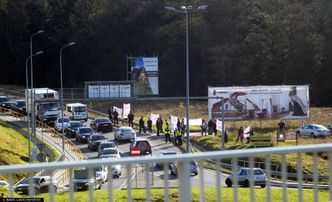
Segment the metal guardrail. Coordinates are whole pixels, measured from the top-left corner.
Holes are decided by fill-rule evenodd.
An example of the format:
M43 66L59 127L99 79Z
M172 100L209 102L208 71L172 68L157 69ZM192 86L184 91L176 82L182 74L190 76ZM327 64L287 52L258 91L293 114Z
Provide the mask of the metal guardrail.
M110 171L113 165L122 164L130 174L127 177L127 184L126 188L128 201L132 201L133 197L133 191L134 183L131 178L136 174L134 168L136 164L143 165L146 167L146 173L143 181L141 182L146 190L146 200L151 202L151 174L150 176L151 168L158 162L162 162L166 165L171 162L178 161L179 163L178 183L179 201L192 201L192 192L190 164L191 160L195 160L199 162L211 159L215 160L219 162L225 159L230 159L233 166L233 173L237 172L238 159L245 157L249 158L250 170L249 186L250 190L250 201L255 201L254 175L252 169L254 166L253 158L257 156L263 156L267 165L271 165L271 155L280 155L282 160L282 180L281 184L283 201L288 201L287 182L285 173L287 172L287 160L286 155L294 153L297 154L297 167L298 171L297 175L298 185L298 201L304 201L302 180L303 176L302 155L306 153L312 153L314 169L313 167L314 180L312 185L314 198L314 201L318 201L319 197L318 170L318 152L328 152L329 159L332 159L332 144L322 144L318 145L312 145L288 147L276 148L247 149L245 153L241 150L235 150L212 152L207 152L191 154L192 153L164 156L133 157L117 159L88 160L73 162L58 162L50 164L12 165L14 166L0 166L0 174L8 174L10 181L9 197L13 197L13 184L12 180L14 175L18 173L31 173L43 170L67 169L69 173L69 183L70 201L74 201L74 193L72 177L72 170L78 168L84 167L90 169L91 173L96 166L108 166ZM204 201L205 187L205 182L203 168L201 163L199 163L199 179L200 201ZM221 174L220 169L221 165L217 163L216 176L216 183L215 187L216 195L216 201L221 201ZM168 166L164 166L163 174L164 188L164 201L170 201L168 194L170 188L168 184L169 178ZM266 201L272 201L271 186L271 171L270 166L266 166L266 173L267 177L266 186ZM107 173L109 178L107 193L108 191L109 201L113 201L114 197L113 192L113 186L111 172ZM233 188L233 201L239 201L238 177L234 177ZM95 194L90 184L87 200L94 200ZM50 201L54 201L54 193L51 188L50 197ZM331 160L329 162L329 176L332 176ZM329 185L329 192L330 200L332 197L332 187ZM332 177L329 177L329 184L332 184Z

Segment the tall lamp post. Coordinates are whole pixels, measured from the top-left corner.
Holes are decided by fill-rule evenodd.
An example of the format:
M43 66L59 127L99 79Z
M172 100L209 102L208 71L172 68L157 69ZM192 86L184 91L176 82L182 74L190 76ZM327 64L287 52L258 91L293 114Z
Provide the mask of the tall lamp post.
M31 123L32 133L35 137L35 141L37 141L36 137L35 126L35 108L34 104L33 87L33 53L33 37L36 35L40 34L44 32L44 30L40 30L34 33L30 36L30 71L31 81L30 79L31 85L30 97L31 101Z
M60 51L59 55L60 67L60 88L61 94L60 101L61 111L62 127L62 145L63 161L65 157L65 153L64 138L64 124L63 117L64 119L63 104L63 87L62 70L62 51L67 47L75 45L75 42L71 42L61 48Z
M165 9L172 11L178 12L184 14L185 14L186 22L186 142L187 140L186 149L187 153L191 152L189 150L190 139L189 134L190 130L189 125L189 14L193 13L198 11L207 9L208 5L202 5L195 8L192 6L181 6L181 9L179 10L173 7L166 6Z
M31 146L30 141L31 143L30 125L29 107L28 91L26 91L26 104L27 110L26 108L27 116L28 132L28 153L29 163L31 163ZM25 62L26 76L26 89L30 89L29 88L28 82L29 84L28 77L28 63L29 59L35 56L39 55L43 53L43 51L39 51L32 55L28 56Z

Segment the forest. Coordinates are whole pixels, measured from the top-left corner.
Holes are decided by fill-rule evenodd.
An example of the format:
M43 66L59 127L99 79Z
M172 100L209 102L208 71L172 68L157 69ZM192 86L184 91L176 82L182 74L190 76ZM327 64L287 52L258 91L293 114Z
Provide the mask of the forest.
M190 0L79 0L0 0L0 83L25 86L25 63L30 54L30 36L39 30L44 30L44 33L33 36L33 53L42 50L43 54L33 57L34 87L60 88L59 52L62 47L72 41L77 44L63 51L63 88L83 88L85 81L121 81L127 79L127 56L157 56L159 60L159 96L185 96L186 84L186 22L185 14L166 10L164 6L171 6L180 9L182 5L197 7L201 5L208 5L207 10L189 13L189 48L190 96L206 96L208 86L291 85L301 85L308 84L310 88L310 102L312 106L332 106L332 0Z

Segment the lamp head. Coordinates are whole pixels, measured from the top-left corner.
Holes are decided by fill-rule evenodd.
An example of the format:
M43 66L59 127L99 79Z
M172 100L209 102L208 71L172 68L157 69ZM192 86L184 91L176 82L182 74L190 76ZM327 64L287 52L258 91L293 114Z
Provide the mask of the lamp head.
M172 11L175 11L176 9L174 7L166 6L165 5L165 9Z
M39 55L45 53L43 51L39 51L34 55Z
M67 45L70 46L77 44L74 42L71 42Z
M44 32L44 30L39 30L37 33L39 34Z
M202 5L197 8L199 10L206 10L208 7L208 5Z

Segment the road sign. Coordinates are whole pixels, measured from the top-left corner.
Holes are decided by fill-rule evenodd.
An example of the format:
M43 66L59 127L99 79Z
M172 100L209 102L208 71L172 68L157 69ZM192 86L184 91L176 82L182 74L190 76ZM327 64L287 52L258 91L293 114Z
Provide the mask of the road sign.
M140 156L141 152L140 148L138 147L133 147L131 151L131 156Z

